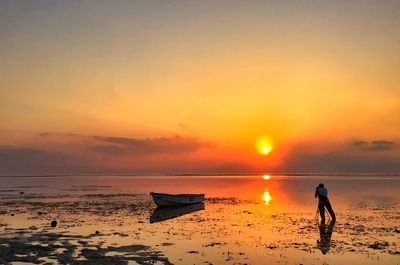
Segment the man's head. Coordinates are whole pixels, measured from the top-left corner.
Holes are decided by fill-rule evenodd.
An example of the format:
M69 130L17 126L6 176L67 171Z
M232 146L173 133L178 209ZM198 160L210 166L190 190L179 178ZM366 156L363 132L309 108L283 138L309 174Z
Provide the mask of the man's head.
M324 184L322 183L320 183L318 187L320 188L324 187Z

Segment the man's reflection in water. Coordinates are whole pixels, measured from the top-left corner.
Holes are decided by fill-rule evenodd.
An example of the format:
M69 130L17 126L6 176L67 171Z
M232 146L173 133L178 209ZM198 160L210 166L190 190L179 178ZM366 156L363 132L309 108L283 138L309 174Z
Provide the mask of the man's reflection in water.
M331 240L332 234L335 224L335 219L331 219L333 220L328 224L326 225L325 223L321 222L321 224L319 226L320 235L320 239L318 240L317 241L317 245L318 247L324 255L328 252L331 246Z

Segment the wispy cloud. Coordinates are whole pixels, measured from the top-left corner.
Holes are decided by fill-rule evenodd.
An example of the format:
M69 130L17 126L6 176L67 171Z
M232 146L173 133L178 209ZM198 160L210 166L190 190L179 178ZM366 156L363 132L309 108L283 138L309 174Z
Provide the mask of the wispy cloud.
M118 136L90 135L86 135L70 133L64 134L57 133L41 132L36 135L45 139L50 139L52 136L64 138L73 138L81 142L81 147L92 152L100 153L101 154L127 156L146 155L169 154L181 154L195 152L203 148L209 148L213 146L212 144L195 137L181 136L178 135L170 137L146 138L137 138Z
M97 152L115 155L142 155L165 154L174 154L195 152L205 147L210 147L210 144L201 142L198 138L177 136L169 138L164 137L149 139L141 139L121 137L92 136L93 139L101 143L107 143L100 145L94 145L88 146L88 149Z
M284 159L283 168L283 172L339 172L337 173L354 172L364 173L371 172L400 172L400 145L395 141L383 139L368 140L358 139L347 140L343 145L338 143L334 144L318 143L304 143L293 148Z
M385 140L379 139L381 140L364 141L366 140L355 140L350 142L349 144L352 149L355 149L361 151L384 151L391 150L395 149L399 147L399 144L393 141Z
M151 138L137 138L118 136L90 135L54 133L46 132L38 134L39 140L30 146L0 146L0 176L6 172L59 172L121 172L125 170L131 172L243 172L260 171L251 161L240 160L236 161L231 157L214 156L213 152L202 149L214 148L213 144L195 137L178 136ZM398 142L382 139L374 140L348 140L344 146L339 144L329 146L324 143L305 143L301 146L296 146L282 159L282 163L274 169L265 163L261 171L290 172L400 172L400 147Z
M72 172L77 169L82 169L86 165L86 161L82 160L82 158L67 154L43 149L26 147L6 146L0 146L0 175L11 173L52 173L56 172L61 173L68 172Z
M400 172L400 158L375 156L358 155L341 152L331 152L329 153L310 154L300 153L292 153L286 158L284 171L293 172L326 172L349 173L353 172L356 173L390 172Z

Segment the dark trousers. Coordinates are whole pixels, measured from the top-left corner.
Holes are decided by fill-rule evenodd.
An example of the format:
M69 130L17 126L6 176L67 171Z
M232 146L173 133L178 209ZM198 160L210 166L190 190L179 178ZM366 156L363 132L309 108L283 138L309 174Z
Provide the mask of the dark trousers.
M329 213L329 214L332 218L332 220L336 220L336 217L331 205L329 201L330 200L325 200L327 201L319 201L318 208L319 208L319 212L321 217L321 223L325 223L325 207Z

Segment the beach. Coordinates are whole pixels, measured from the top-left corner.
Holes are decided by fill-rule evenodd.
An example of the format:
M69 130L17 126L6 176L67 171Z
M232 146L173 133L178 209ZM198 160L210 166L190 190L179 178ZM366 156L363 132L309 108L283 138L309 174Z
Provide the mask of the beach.
M0 265L57 264L88 265L150 264L205 265L400 265L400 1L345 0L339 1L258 0L174 1L37 0L33 1L0 1Z
M3 177L0 186L1 207L0 212L0 263L5 264L267 264L400 264L400 175L376 175L303 175L289 176L285 175L217 176L53 176L31 177ZM205 204L189 207L158 209L149 196L150 191L173 193L206 193ZM316 211L317 201L314 197L314 189L322 181L328 189L331 202L337 216L336 223L332 224L329 218L324 226L320 225Z

